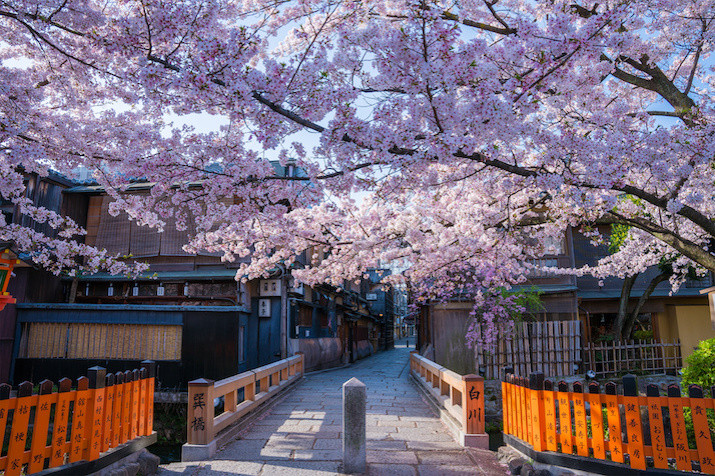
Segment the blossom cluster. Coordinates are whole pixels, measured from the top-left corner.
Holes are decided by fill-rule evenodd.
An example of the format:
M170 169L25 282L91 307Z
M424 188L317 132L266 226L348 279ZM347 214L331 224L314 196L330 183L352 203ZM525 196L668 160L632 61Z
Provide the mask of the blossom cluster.
M7 0L0 7L0 196L34 219L61 231L58 236L39 236L22 227L2 224L3 238L21 243L39 262L57 271L73 269L78 255L93 269L106 266L117 272L124 261L73 241L83 230L65 218L33 206L25 196L23 177L53 170L69 175L84 166L115 200L110 212L122 211L139 224L161 230L169 221L192 233L186 250L219 252L226 261L242 260L237 279L264 276L276 266L294 267L296 277L307 284L323 282L338 286L361 277L368 268L399 262L407 270L385 280L410 283L422 299L446 299L469 292L480 315L490 322L507 322L511 303L490 298L493 290L525 282L529 259L544 253L567 229L607 220L634 228L628 243L596 268L568 271L603 276L637 272L670 255L678 266L715 270L715 260L708 246L715 236L712 167L715 154L715 77L712 63L714 2L677 0L609 2L499 0L494 2L458 1L368 0L359 2L222 0L190 1ZM197 114L221 116L226 124L209 133L171 123L173 117ZM139 179L151 185L147 194L128 194L128 186ZM301 172L292 176L278 175L272 159Z

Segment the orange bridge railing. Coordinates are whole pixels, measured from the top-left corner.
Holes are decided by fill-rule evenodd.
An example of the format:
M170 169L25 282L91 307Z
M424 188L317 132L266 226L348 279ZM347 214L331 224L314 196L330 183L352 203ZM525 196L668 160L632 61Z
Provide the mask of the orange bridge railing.
M89 461L98 459L100 454L138 437L150 435L153 431L153 415L155 363L151 361L143 361L141 370L137 370L107 374L105 369L100 367L90 367L87 377L79 377L73 390L72 379L62 378L55 386L51 380L43 380L34 392L32 382L23 382L19 386L15 396L10 399L11 387L6 384L0 385L0 468L6 476L37 473L46 469L84 460ZM4 440L9 426L9 440ZM1 450L7 448L6 454Z
M680 471L700 471L706 474L715 474L715 453L708 416L712 418L715 407L715 398L705 398L701 386L690 385L687 397L682 396L679 385L669 385L666 397L661 395L657 385L647 385L646 395L638 395L636 376L628 375L623 378L622 395L617 393L618 386L612 382L606 384L604 394L597 382L589 382L587 394L580 382L573 383L571 391L566 382L559 382L556 387L538 372L527 379L508 374L502 385L502 396L505 434L515 437L532 446L535 452L548 451L593 458L626 464L635 469L645 470L651 463L654 468L667 469L673 465Z

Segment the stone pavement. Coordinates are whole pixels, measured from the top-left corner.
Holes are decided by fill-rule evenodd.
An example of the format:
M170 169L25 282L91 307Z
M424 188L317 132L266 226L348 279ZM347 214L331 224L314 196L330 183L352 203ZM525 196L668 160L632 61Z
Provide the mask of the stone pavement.
M307 375L305 379L241 436L218 451L213 460L202 462L174 463L162 466L159 474L163 476L183 475L198 476L221 475L327 475L341 474L342 446L341 434L342 414L341 406L342 384L355 376L367 386L367 451L368 475L506 475L508 469L497 462L496 454L487 450L464 449L457 444L448 430L417 391L409 376L409 350L402 340L392 351L382 352L344 368Z

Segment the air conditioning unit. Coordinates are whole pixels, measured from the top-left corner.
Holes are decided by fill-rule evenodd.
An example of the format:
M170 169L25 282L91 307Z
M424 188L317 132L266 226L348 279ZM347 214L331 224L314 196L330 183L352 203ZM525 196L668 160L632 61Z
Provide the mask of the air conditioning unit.
M261 317L271 317L271 300L269 299L259 299L258 306L258 316Z
M272 279L270 280L260 280L259 285L259 296L281 297L281 280L277 279Z

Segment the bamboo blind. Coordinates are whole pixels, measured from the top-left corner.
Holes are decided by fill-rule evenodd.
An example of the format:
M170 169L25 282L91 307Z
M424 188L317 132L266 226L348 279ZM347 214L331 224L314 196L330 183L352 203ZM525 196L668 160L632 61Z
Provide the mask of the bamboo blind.
M72 323L26 323L23 328L19 357L26 358L112 359L137 360L181 360L182 327L173 325L100 324Z

